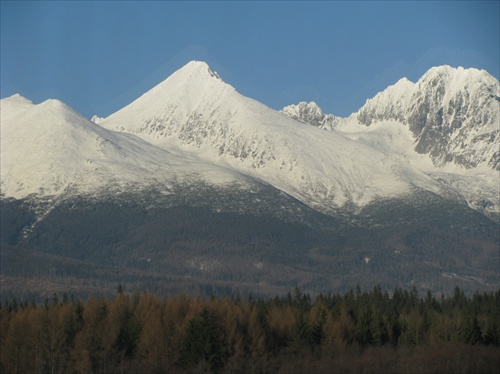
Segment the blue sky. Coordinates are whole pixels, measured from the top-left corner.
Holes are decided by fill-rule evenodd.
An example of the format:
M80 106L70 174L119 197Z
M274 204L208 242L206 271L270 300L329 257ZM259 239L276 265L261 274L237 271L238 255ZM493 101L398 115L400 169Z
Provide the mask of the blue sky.
M59 1L51 2L1 1L0 85L2 98L18 93L37 103L49 98L58 98L89 118L93 115L106 116L126 105L193 59L204 60L226 81L243 94L258 100L275 109L301 101L315 101L328 113L345 116L360 108L366 100L404 76L415 82L430 67L444 64L485 69L499 79L500 51L499 1L426 1L351 2L329 1L285 2L235 1L125 2Z

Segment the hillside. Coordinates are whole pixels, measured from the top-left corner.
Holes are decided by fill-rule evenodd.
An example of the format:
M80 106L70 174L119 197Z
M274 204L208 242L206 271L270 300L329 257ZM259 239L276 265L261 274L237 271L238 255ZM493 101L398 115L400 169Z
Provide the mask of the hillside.
M90 121L57 99L35 104L19 95L1 99L1 204L2 282L4 295L32 292L42 295L65 283L77 294L108 293L116 282L165 294L183 290L222 295L235 292L273 295L297 286L310 293L352 289L357 283L370 287L377 284L387 289L412 286L449 294L457 284L467 292L496 289L499 285L498 219L499 215L498 172L494 150L498 148L498 83L485 72L445 67L433 68L415 84L404 79L369 101L348 119L324 114L317 105L304 103L276 111L237 92L203 62L192 61L123 109L107 117ZM435 113L447 113L439 121Z

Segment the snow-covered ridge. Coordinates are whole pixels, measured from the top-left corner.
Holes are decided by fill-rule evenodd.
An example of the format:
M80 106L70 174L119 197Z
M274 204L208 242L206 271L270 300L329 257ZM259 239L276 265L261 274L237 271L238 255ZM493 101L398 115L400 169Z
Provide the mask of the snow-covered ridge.
M339 132L357 142L363 143L387 153L400 155L418 169L459 193L474 209L493 214L498 213L500 206L498 191L499 184L500 152L500 113L499 82L485 71L442 66L430 69L416 84L404 78L367 101L361 109L348 118L338 120L332 130ZM307 116L288 110L282 111L289 115L297 115L299 120L307 122ZM310 121L310 125L317 125L314 121ZM317 107L316 113L322 111Z
M125 191L154 185L161 189L181 180L194 185L200 182L219 185L253 180L274 187L320 211L331 212L341 208L362 206L378 199L403 196L417 190L425 190L457 200L466 200L473 208L489 213L499 213L499 204L494 187L499 175L490 167L494 148L498 149L498 113L490 101L496 99L491 79L482 73L477 76L446 67L434 69L415 84L404 78L372 99L356 114L346 119L324 114L314 102L292 105L279 112L242 95L224 81L203 62L192 61L127 106L106 118L95 117L90 121L55 99L36 105L18 95L1 100L1 121L2 193L4 197L49 196L89 193L97 196L107 189ZM418 115L426 118L422 128L416 132L417 120ZM440 124L431 122L435 112L442 113ZM451 161L438 152L442 148L453 156ZM448 117L453 117L455 126L449 125Z
M408 126L414 138L414 150L421 154L428 154L435 166L441 167L452 164L471 169L483 164L500 171L500 83L484 70L457 68L445 66L431 68L416 84L404 78L367 101L359 111L347 119L335 117L330 125L324 125L329 115L325 115L317 105L302 103L284 108L282 112L301 121L327 129L336 129L342 131L352 126L352 122L369 127L377 122L394 121Z
M429 154L436 167L452 163L468 168L473 168L485 164L500 171L500 86L498 81L484 70L457 68L455 69L449 66L431 68L416 84L402 80L366 102L356 115L359 123L368 126L377 121L393 120L408 125L415 138L415 150L422 154Z
M365 105L358 111L357 120L362 124L368 126L377 121L395 120L404 123L406 122L406 109L411 98L416 89L416 85L406 78L402 78L395 84L389 87L375 96L373 99L368 99Z
M100 122L103 127L117 131L130 132L162 148L210 162L262 180L310 205L326 210L341 207L347 203L364 204L380 196L392 196L406 193L417 185L438 192L442 187L400 159L349 139L336 132L325 132L299 122L256 101L243 96L219 78L212 75L204 63L195 62L187 65L129 105Z
M90 121L60 101L52 99L36 105L17 95L1 100L1 192L4 197L22 198L33 195L58 197L63 194L100 194L114 190L126 191L131 188L140 188L153 184L160 184L199 174L205 173L205 179L227 182L234 178L230 172L201 163L194 164L190 161L174 155L132 135L110 131Z
M414 143L413 149L420 154L429 155L435 166L442 167L452 164L469 169L484 165L500 171L500 90L499 82L484 70L457 68L445 66L431 68L416 84L404 78L367 101L360 110L347 119L331 116L334 120L325 125L330 115L325 115L315 103L302 103L284 108L282 112L293 118L325 129L352 132L354 124L363 126L369 126L381 122L397 122L408 127L412 134Z
M301 102L296 105L292 104L282 109L281 112L294 119L323 129L331 130L337 126L342 119L331 114L324 114L320 107L314 102Z

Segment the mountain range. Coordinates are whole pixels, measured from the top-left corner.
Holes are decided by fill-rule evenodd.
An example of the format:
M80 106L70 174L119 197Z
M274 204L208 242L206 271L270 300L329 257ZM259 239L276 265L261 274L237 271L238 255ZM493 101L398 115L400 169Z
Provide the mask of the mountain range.
M81 290L84 279L95 278L103 291L119 272L133 288L151 281L165 293L183 287L204 287L270 294L298 285L313 292L344 289L354 284L413 285L445 292L457 280L479 288L499 286L498 248L500 145L500 83L485 71L444 66L432 68L415 84L404 78L367 101L359 111L346 118L324 113L314 102L291 105L278 111L240 94L204 62L192 61L130 104L106 118L87 119L62 102L52 99L36 105L18 94L1 100L1 175L3 283L15 290L21 278L41 277L40 266L21 267L22 258L36 258L60 284L75 283ZM70 273L76 261L87 275Z

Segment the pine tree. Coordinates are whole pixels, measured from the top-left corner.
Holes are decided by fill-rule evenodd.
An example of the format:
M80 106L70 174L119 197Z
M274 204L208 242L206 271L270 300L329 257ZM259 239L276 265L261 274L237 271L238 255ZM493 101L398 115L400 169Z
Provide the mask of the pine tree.
M476 344L480 343L482 337L477 318L475 316L467 315L464 319L460 327L459 334L459 340L464 343L469 344Z
M217 371L223 367L226 357L226 333L221 325L217 315L206 308L203 308L202 312L188 323L187 330L180 349L180 363L183 368L190 369L199 366L208 368L212 371Z

